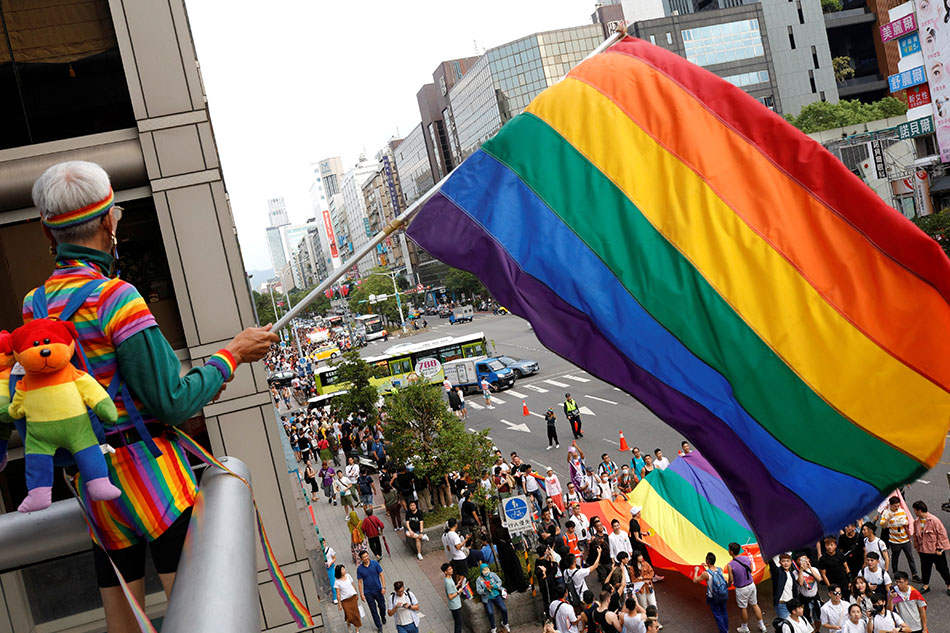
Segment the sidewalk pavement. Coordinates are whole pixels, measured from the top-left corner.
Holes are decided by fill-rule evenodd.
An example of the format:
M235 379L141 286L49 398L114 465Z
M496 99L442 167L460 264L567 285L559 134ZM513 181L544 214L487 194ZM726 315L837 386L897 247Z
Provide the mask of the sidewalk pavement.
M392 529L380 495L377 495L374 513L387 525L383 535L388 541L390 553L383 549L383 558L380 562L384 572L387 590L391 593L394 581L402 580L419 600L422 617L419 628L420 633L452 633L453 622L443 587L443 575L439 567L446 560L439 552L429 554L420 562L404 543L403 537ZM309 497L298 483L296 471L303 477L303 464L296 461L282 428L280 434L298 505L298 513L308 552L322 560L322 551L311 520L310 507L312 507L320 534L336 552L338 564L344 564L351 577L356 578L356 565L352 559L350 548L350 536L342 506L329 504L321 492L317 501L308 503ZM342 612L321 592L321 605L327 630L341 633L347 631ZM365 615L361 632L372 632L375 627L367 605L363 603ZM396 631L392 618L388 618L383 630L389 632ZM288 411L281 407L277 420ZM524 633L537 628L524 628ZM366 516L359 510L360 519ZM314 570L320 569L315 563Z

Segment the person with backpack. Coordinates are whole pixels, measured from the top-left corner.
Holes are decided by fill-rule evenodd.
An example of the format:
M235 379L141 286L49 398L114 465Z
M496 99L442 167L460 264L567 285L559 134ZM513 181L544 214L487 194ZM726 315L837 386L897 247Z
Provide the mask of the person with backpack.
M728 582L735 586L736 601L740 611L741 625L738 629L739 633L749 633L748 620L748 607L752 607L753 612L757 619L759 632L765 633L766 629L761 610L757 603L757 590L752 573L752 561L751 557L742 553L742 547L737 543L733 542L728 545L728 551L732 559L725 567L725 575ZM688 446L684 441L684 451Z
M55 257L55 269L43 284L26 295L22 308L23 323L46 317L79 323L77 347L86 358L86 371L113 395L118 413L117 423L104 425L105 440L116 452L105 455L112 483L124 491L121 497L111 501L91 503L87 496L83 500L104 542L93 546L93 560L108 630L121 633L139 630L111 563L115 564L140 603L144 604L145 551L149 549L166 594L170 595L197 490L197 480L173 430L219 396L240 364L259 361L279 339L268 326L245 329L205 361L182 375L181 364L137 288L117 277L115 261L116 237L123 211L115 202L109 176L98 164L82 161L67 161L50 166L33 185L33 200ZM79 487L80 496L86 495L85 485Z
M568 600L568 585L560 585L555 589L554 594L555 598L550 604L548 608L548 614L554 621L554 627L557 633L578 633L578 629L577 625L579 620L575 612L574 608Z
M570 555L563 558L561 563L562 569L562 575L568 588L570 603L576 607L581 604L581 597L588 588L586 579L592 571L596 569L600 561L602 549L597 550L593 563L587 567L579 567L576 556Z
M888 608L887 600L879 594L875 594L874 598L872 614L868 629L868 633L910 633L911 629L897 613Z
M811 623L804 614L804 605L800 603L797 599L792 599L787 603L788 615L776 628L783 633L813 633L813 627Z
M420 609L418 600L404 584L403 581L396 581L393 586L394 590L390 595L387 602L387 613L393 618L396 625L397 633L419 633Z
M719 633L728 633L728 621L727 602L729 594L728 589L729 585L721 568L716 566L716 555L710 551L706 556L704 564L696 567L693 579L694 583L706 582L706 601L715 620Z

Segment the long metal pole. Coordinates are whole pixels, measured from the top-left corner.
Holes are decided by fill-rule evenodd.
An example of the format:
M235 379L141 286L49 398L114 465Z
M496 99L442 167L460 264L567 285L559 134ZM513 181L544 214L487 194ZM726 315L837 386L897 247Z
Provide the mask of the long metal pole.
M307 295L274 324L273 331L278 331L286 327L289 321L308 305L318 298L321 293L344 275L346 271L375 249L377 245L394 232L405 227L426 202L438 191L451 175L451 171L441 179L385 227L367 243L357 250L347 262L346 267L342 266L336 270L316 288ZM623 29L614 33L591 52L580 63L602 52L627 35Z
M186 633L210 631L225 631L237 633L256 633L260 631L257 562L257 540L256 521L250 492L243 482L215 467L211 467L204 473L190 522L173 589L162 628L163 633ZM244 463L232 456L221 460L228 468L250 481L250 471Z
M401 324L401 328L403 332L406 332L406 327L405 320L401 304L400 293L398 289L396 282L396 276L395 272L391 272L391 276L394 288L395 296L396 294L397 307L399 312Z
M91 546L91 541L78 503L73 498L52 503L49 508L41 512L28 513L10 512L0 515L0 572L9 572L22 567L63 556L89 550Z

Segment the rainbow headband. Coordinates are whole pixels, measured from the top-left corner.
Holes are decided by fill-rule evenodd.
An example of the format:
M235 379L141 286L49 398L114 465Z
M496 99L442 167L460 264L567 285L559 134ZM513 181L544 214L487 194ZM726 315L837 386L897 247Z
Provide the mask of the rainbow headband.
M50 229L60 229L72 227L92 220L105 214L114 206L114 194L111 187L108 194L104 199L75 210L69 211L65 213L43 219L43 224Z

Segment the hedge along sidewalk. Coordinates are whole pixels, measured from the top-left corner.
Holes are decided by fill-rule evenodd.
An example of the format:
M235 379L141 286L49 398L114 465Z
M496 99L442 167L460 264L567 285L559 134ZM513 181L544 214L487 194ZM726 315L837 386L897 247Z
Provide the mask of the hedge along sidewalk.
M451 631L453 627L452 617L448 609L440 566L447 560L440 550L425 555L424 561L418 561L405 545L402 532L394 532L382 502L382 496L376 495L374 513L386 525L383 534L389 542L389 554L383 546L383 558L380 562L386 581L387 594L392 592L395 581L403 581L420 603L420 612L424 615L419 624L420 633ZM340 506L334 506L321 495L320 501L312 503L318 526L325 540L336 551L338 564L343 564L356 583L356 564L352 562L350 550L351 538ZM331 602L326 608L330 631L346 631L342 613ZM361 631L372 631L374 626L368 606L361 602L365 614ZM436 536L430 532L430 540L438 543L441 550L441 529ZM308 513L306 519L309 524L309 512L304 505L303 511ZM362 520L365 515L361 508L358 512ZM296 486L296 475L290 473L293 479ZM388 623L385 630L393 629ZM387 623L392 620L387 615Z

